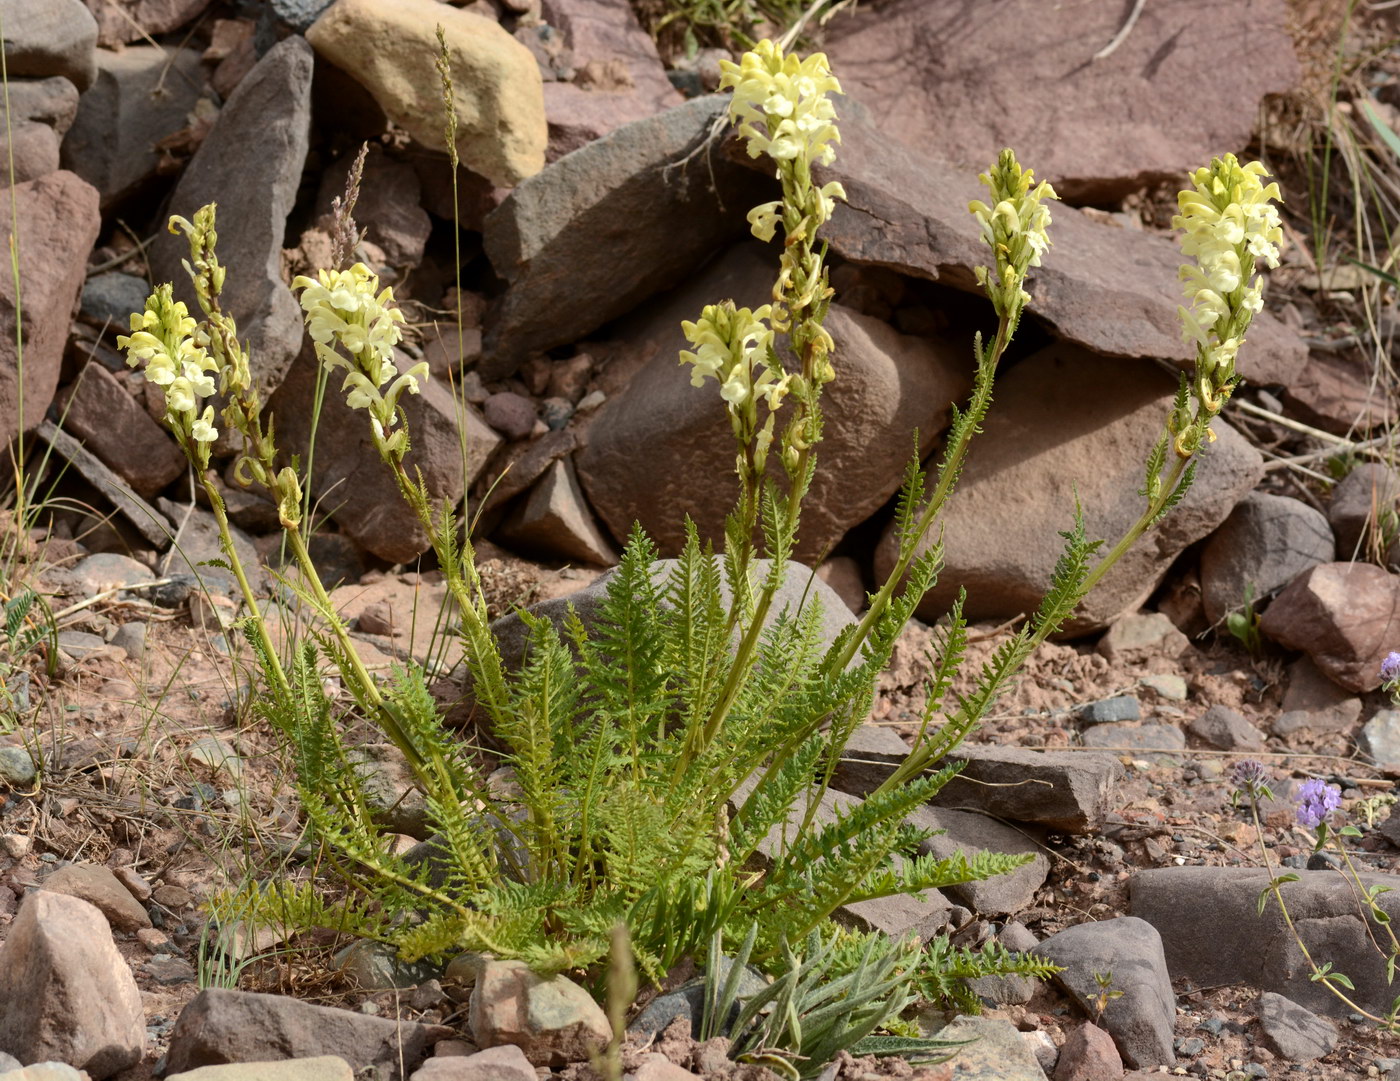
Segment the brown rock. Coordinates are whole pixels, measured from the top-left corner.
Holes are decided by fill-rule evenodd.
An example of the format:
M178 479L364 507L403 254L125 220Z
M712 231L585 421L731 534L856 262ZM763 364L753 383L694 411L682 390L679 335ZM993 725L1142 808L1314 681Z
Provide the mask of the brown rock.
M1327 563L1315 567L1296 578L1271 604L1260 622L1263 633L1283 646L1307 653L1323 674L1346 689L1361 693L1380 687L1379 664L1400 639L1400 578L1370 564Z
M1322 673L1310 657L1304 655L1289 665L1280 714L1270 727L1275 735L1286 736L1303 729L1315 731L1348 731L1360 718L1362 701Z
M986 193L975 177L992 159L965 169L897 144L876 128L868 111L848 99L840 108L842 142L834 166L817 172L819 180L840 179L848 194L822 232L836 252L851 261L885 267L913 277L928 278L981 296L972 268L990 259L966 203ZM1056 205L1050 232L1053 245L1041 268L1032 271L1028 288L1034 299L1027 314L1052 326L1059 336L1111 357L1168 358L1183 369L1194 362L1194 351L1182 341L1177 308L1181 294L1178 270L1183 260L1173 240L1099 222L1083 212ZM1253 383L1289 384L1307 361L1307 350L1295 332L1264 312L1252 323L1248 345L1239 353L1240 372Z
M1200 577L1205 614L1214 623L1223 620L1228 613L1242 609L1248 587L1256 610L1263 609L1271 595L1310 567L1335 559L1335 544L1331 527L1323 514L1297 499L1252 491L1239 503L1205 545L1200 558Z
M98 23L98 44L105 47L118 46L182 28L203 12L209 6L210 0L83 0Z
M716 94L621 127L524 181L485 221L483 242L494 269L511 286L488 314L482 374L487 380L510 374L530 353L577 341L655 293L691 277L697 264L744 228L741 210L768 199L772 181L717 155L680 164L705 138L728 98Z
M4 50L8 78L57 75L66 77L81 91L88 89L94 77L97 25L90 12L83 7L83 0L48 0L42 3L8 0L5 7L5 37Z
M321 505L355 543L382 559L397 563L408 562L429 548L429 538L399 493L393 474L383 463L375 447L366 415L328 394L320 419L313 456L307 459L318 366L314 353L307 347L295 361L269 407L276 418L279 447L284 455L300 454L302 462L310 460L314 474L312 488ZM411 449L405 461L410 477L421 471L431 502L458 502L464 491L462 448L458 433L458 404L444 385L430 380L422 384L420 395L405 394L400 400L410 433ZM500 441L471 406L464 404L469 482L479 476ZM401 353L397 359L402 371L411 364Z
M72 173L59 171L15 186L12 193L17 204L19 267L22 296L20 331L24 341L23 366L24 402L20 404L16 344L15 283L11 274L0 275L0 291L0 444L8 444L20 431L20 416L27 431L40 424L56 390L71 313L83 285L87 256L97 238L100 223L97 191ZM8 252L11 239L11 215L0 215L0 246Z
M1395 396L1383 385L1373 385L1371 364L1359 357L1321 351L1312 353L1298 376L1285 384L1283 396L1292 416L1323 430L1343 435L1390 425L1395 417Z
M849 556L838 556L824 561L816 570L818 578L827 583L842 599L850 610L857 615L863 613L867 606L867 597L864 579L859 563Z
M1264 734L1236 711L1220 704L1211 706L1205 713L1191 722L1190 729L1191 733L1212 747L1228 750L1262 750L1265 744Z
M520 961L486 961L478 967L470 1004L469 1023L473 1039L483 1050L510 1043L520 1048L532 1066L562 1066L570 1062L585 1061L605 1047L612 1035L605 1013L584 989L561 975L543 980Z
M89 362L74 385L64 413L64 427L142 496L150 498L185 471L186 459L174 442L132 397L117 379L100 364Z
M1123 1062L1111 1035L1095 1025L1086 1023L1072 1031L1062 1046L1054 1074L1054 1081L1118 1081L1124 1074Z
M1178 179L1225 148L1249 143L1261 98L1296 86L1300 73L1281 0L1225 10L1211 7L1209 19L1192 7L1148 5L1111 56L1094 58L1118 33L1127 9L1084 2L1050 16L1033 0L998 0L978 5L975 19L955 0L897 0L832 22L825 48L846 91L869 104L888 133L910 147L937 145L948 160L976 175L1006 146L1015 147L1023 164L1052 180L1063 196L1088 201L1114 198L1153 182ZM1016 94L988 92L986 57L1016 57ZM1199 88L1207 83L1215 89L1206 97Z
M77 898L42 890L27 894L0 950L0 1029L0 1045L24 1062L63 1061L85 1071L96 1081L101 1081L140 1061L145 1050L146 1026L141 996L128 967L114 945L107 921L95 906Z
M573 453L579 440L573 430L566 428L548 432L536 439L508 445L497 458L491 468L482 478L478 486L486 510L499 506L529 488L559 459Z
M353 212L355 221L367 240L381 249L388 263L396 267L415 266L421 261L432 222L420 205L420 182L412 165L388 158L379 146L372 145L366 157L359 193ZM334 197L343 197L348 174L358 151L344 153L323 175L316 204L316 215L330 214Z
M1349 561L1353 559L1372 561L1387 554L1397 542L1400 523L1394 517L1400 497L1400 472L1380 463L1364 463L1357 466L1334 487L1328 509L1328 520L1336 535L1336 551L1339 558ZM1386 517L1390 516L1390 529L1386 528Z
M503 540L545 557L580 562L597 566L610 566L617 562L617 553L599 528L585 500L571 461L567 459L556 459L530 493L524 504L500 531Z
M78 91L68 79L57 75L44 79L11 79L9 83L10 149L13 160L13 181L23 183L46 175L60 168L60 143L71 125L78 108ZM8 188L11 182L11 172L8 166L0 177L0 188Z
M744 243L650 312L647 321L633 332L637 340L654 343L652 357L621 394L607 402L590 430L587 445L578 457L579 472L590 501L616 538L625 537L638 520L667 555L678 552L684 540L683 518L690 515L703 538L718 539L739 492L733 469L735 449L725 407L714 382L694 388L675 358L686 343L679 326L681 319L694 319L705 304L726 296L747 307L763 302L771 289L773 265L765 248ZM950 403L967 392L969 374L963 346L908 338L881 323L834 304L825 323L836 344L837 379L826 387L823 405L825 422L816 475L803 511L796 558L814 560L888 500L898 485L917 428L925 449L947 421ZM782 476L776 453L769 460L774 477Z
M507 391L493 394L483 404L483 415L486 423L506 438L512 441L524 439L532 433L536 418L535 404L522 395Z
M354 1011L318 1006L281 996L212 988L203 991L185 1007L171 1032L166 1071L170 1074L223 1063L266 1061L336 1055L347 1061L356 1073L376 1068L395 1081L400 1081L425 1057L434 1042L452 1035L452 1029L370 1016Z
M113 929L128 933L153 926L149 916L141 904L114 874L112 870L104 866L88 864L70 864L53 872L43 880L42 885L45 890L78 898L96 907L107 919Z
M36 433L85 480L96 488L137 532L157 549L163 550L169 545L174 527L166 516L130 490L126 483L74 438L46 420L37 428Z
M974 439L956 492L942 515L945 572L917 609L920 618L933 623L965 586L968 594L964 612L970 620L1002 620L1037 610L1064 545L1057 533L1071 527L1076 499L1082 505L1088 537L1116 541L1143 512L1141 466L1160 433L1175 392L1175 382L1151 365L1105 359L1069 345L1054 345L1024 360L1000 379L983 434ZM1083 602L1066 630L1082 633L1110 623L1121 614L1136 608L1162 579L1180 550L1212 531L1260 478L1263 463L1259 453L1223 421L1214 423L1218 439L1201 458L1192 490L1159 525L1121 558ZM882 580L894 564L894 539L888 532L876 553L877 580Z
M442 1056L441 1052L426 1061L412 1076L410 1081L536 1081L536 1071L519 1047L511 1044L466 1054Z

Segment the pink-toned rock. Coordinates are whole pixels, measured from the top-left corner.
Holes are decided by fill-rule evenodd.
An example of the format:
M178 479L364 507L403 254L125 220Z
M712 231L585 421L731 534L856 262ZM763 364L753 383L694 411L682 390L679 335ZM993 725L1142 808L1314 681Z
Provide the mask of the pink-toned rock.
M524 963L516 961L486 961L478 967L469 1010L469 1024L473 1039L483 1050L510 1043L520 1048L530 1063L536 1066L561 1066L571 1062L586 1061L610 1042L611 1029L601 1008L584 989L561 975L546 980L533 973Z
M536 418L535 405L528 398L513 392L508 391L492 394L483 404L483 413L486 423L510 441L522 440L531 434Z
M1283 646L1307 653L1323 674L1342 687L1358 693L1374 690L1380 686L1379 664L1400 640L1400 577L1371 564L1329 563L1314 567L1293 581L1271 604L1260 622L1263 633Z
M1274 734L1286 737L1302 729L1318 732L1350 730L1360 717L1363 704L1361 699L1326 676L1308 655L1303 655L1288 666L1286 683L1279 714L1272 722L1271 729Z
M512 1045L503 1045L465 1055L438 1055L428 1060L411 1075L410 1081L536 1081L536 1071L519 1047Z
M602 408L577 463L588 498L615 538L624 538L638 520L667 555L678 552L684 541L683 516L693 518L702 538L721 539L725 517L733 508L739 489L733 470L735 447L725 408L714 381L695 388L675 358L686 344L679 325L717 297L732 297L741 307L762 304L770 294L774 267L767 249L749 242L732 249L665 302L650 307L644 320L628 332L651 347L651 358L628 386ZM965 395L970 375L964 345L904 337L887 325L837 305L831 307L826 326L836 343L838 377L824 390L825 423L816 476L806 502L795 557L812 561L832 548L844 534L884 504L897 488L916 428L926 449L947 421L951 403ZM782 476L776 453L769 460L774 476Z
M820 181L841 180L848 196L822 231L835 252L854 262L885 267L913 277L932 279L981 296L972 269L990 258L966 203L986 193L975 177L992 159L970 168L955 167L938 156L938 143L924 143L916 151L893 142L876 127L870 111L849 99L839 106L842 142L834 165L816 172ZM1181 294L1178 273L1182 258L1174 240L1100 222L1081 211L1056 205L1050 232L1053 245L1041 268L1031 272L1029 317L1049 323L1059 336L1111 357L1168 358L1183 369L1194 362L1194 350L1182 341L1177 309ZM1242 376L1254 383L1289 384L1307 363L1307 349L1294 331L1264 312L1254 322L1238 362Z
M1292 416L1321 429L1342 435L1357 431L1364 432L1391 424L1395 418L1396 402L1394 393L1383 384L1373 384L1371 365L1357 357L1319 351L1311 354L1306 365L1296 378L1286 384L1283 396Z
M101 911L115 931L132 932L152 926L149 915L141 904L109 868L101 865L85 864L70 864L51 873L42 881L44 890L76 897L87 902Z
M97 908L78 898L41 890L27 895L0 951L0 1045L24 1062L62 1061L85 1071L96 1081L101 1081L139 1062L144 1052L146 1035L143 1001L127 964L115 947L107 921Z
M100 225L97 191L74 174L61 170L16 186L20 282L22 289L23 378L24 404L19 401L20 385L16 354L15 285L11 274L0 275L0 444L8 444L19 433L21 413L25 430L40 424L56 390L71 314L84 280L87 256L97 238ZM11 215L0 215L0 248L8 252L11 235Z
M1158 180L1177 180L1226 148L1249 143L1262 97L1292 89L1300 76L1282 0L1225 8L1202 1L1143 5L1140 17L1110 55L1095 59L1121 28L1127 8L1083 1L1051 13L1034 0L982 0L973 16L959 0L895 0L831 22L825 47L846 91L871 105L886 132L910 147L937 145L945 158L976 175L1007 145L1065 196L1084 201L1113 198ZM1015 79L1002 84L988 75L987 57L1015 57Z
M1175 392L1175 381L1149 364L1103 358L1068 345L1053 345L1022 361L998 380L993 408L971 447L958 487L942 516L945 570L919 607L919 617L930 622L946 611L963 585L968 594L964 611L971 620L1001 620L1036 611L1063 549L1058 533L1072 526L1076 498L1082 505L1088 537L1116 541L1142 513L1142 465L1160 433ZM1216 421L1217 441L1201 459L1193 487L1178 506L1110 570L1082 603L1068 630L1087 633L1140 606L1184 548L1212 531L1260 478L1261 455L1224 421ZM877 582L894 564L894 540L887 533L876 553Z
M548 159L552 161L629 122L647 117L682 103L684 99L668 79L652 38L641 26L628 0L544 0L542 11L545 20L560 33L572 54L573 80L544 83L546 117L549 125Z
M1054 1081L1118 1081L1125 1075L1122 1059L1112 1037L1105 1031L1095 1025L1086 1023L1070 1033L1061 1049L1054 1075Z
M547 558L568 560L599 566L610 566L617 562L617 553L595 519L583 495L571 459L555 459L524 502L502 529L501 536L504 541Z
M43 79L13 79L9 82L11 142L15 183L21 183L47 175L60 167L60 143L72 123L78 107L78 93L72 83L61 75ZM0 177L0 188L10 187L11 175L8 166Z
M118 46L182 28L209 6L210 0L83 0L98 23L98 44L105 47Z
M97 362L90 362L84 369L67 400L63 426L143 497L151 498L184 471L187 460L174 442L125 389L118 379Z

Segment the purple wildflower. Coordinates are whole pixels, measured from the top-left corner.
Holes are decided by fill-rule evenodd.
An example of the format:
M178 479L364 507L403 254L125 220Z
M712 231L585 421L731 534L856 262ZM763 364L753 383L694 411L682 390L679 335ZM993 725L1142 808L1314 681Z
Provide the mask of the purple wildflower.
M1391 683L1400 679L1400 652L1390 651L1382 662L1380 668L1380 677L1384 683Z
M1307 779L1300 787L1296 797L1298 822L1307 828L1316 829L1325 821L1328 816L1340 806L1341 800L1340 790L1335 786L1331 786L1319 779Z
M1266 782L1267 778L1266 770L1263 764L1256 760L1250 759L1245 759L1238 762L1235 766L1232 773L1232 781L1236 789L1257 798Z

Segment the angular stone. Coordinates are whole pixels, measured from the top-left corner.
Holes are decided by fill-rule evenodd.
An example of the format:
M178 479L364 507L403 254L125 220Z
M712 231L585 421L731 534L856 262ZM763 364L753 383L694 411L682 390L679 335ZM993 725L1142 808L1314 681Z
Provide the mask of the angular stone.
M205 203L218 203L219 262L228 270L221 305L236 319L241 337L249 344L253 376L267 397L279 384L300 347L303 332L300 307L282 277L281 260L287 218L295 201L308 150L313 52L302 38L290 37L272 48L235 90L185 170L170 199L170 212L190 219ZM162 229L149 250L152 281L174 283L175 296L197 311L192 287L181 263L190 257L185 235L173 235Z
M268 408L277 419L278 446L284 456L298 455L313 468L312 492L348 537L373 554L392 563L408 563L430 547L429 536L401 496L391 470L382 463L365 412L350 409L338 395L327 395L320 417L313 455L309 449L318 364L312 349L306 347L297 358ZM404 394L400 401L411 435L410 450L404 462L410 476L422 475L432 504L460 502L466 485L478 478L500 441L470 405L458 402L444 384L427 380L418 395ZM459 422L465 425L468 476L464 479ZM396 353L396 362L403 371L413 364L403 353Z
M1131 912L1152 924L1160 932L1169 968L1175 979L1186 980L1198 987L1243 984L1260 990L1277 992L1312 1010L1333 1017L1345 1017L1350 1009L1310 978L1310 972L1275 903L1271 899L1261 915L1257 908L1258 896L1269 885L1270 875L1264 869L1184 866L1135 872L1129 883ZM1281 886L1297 930L1313 957L1329 961L1356 984L1356 992L1347 994L1368 1011L1386 1013L1396 993L1386 982L1384 957L1375 950L1359 915L1353 885L1331 870L1300 871L1300 881ZM1393 920L1400 918L1400 895L1385 892L1376 899ZM1395 885L1393 875L1362 873L1362 887ZM1384 936L1384 932L1373 925L1370 932Z
M81 0L0 0L0 16L3 20L5 33L4 54L8 78L63 75L81 91L86 90L95 78L96 64L97 24Z
M152 926L151 919L143 906L106 866L89 864L71 864L51 872L41 883L44 890L78 898L96 907L107 919L114 930L130 933Z
M79 475L99 491L146 540L160 551L169 545L174 528L164 514L133 493L122 479L68 433L60 430L51 422L46 420L36 428L36 434Z
M1043 940L1032 951L1064 968L1054 978L1087 1014L1098 1015L1095 996L1101 988L1094 976L1112 975L1111 988L1124 994L1108 1002L1101 1015L1101 1024L1111 1034L1127 1065L1142 1068L1174 1065L1173 1034L1176 1004L1160 934L1151 924L1133 915L1077 925Z
M84 445L142 496L150 498L185 471L186 459L175 443L126 390L118 379L99 364L90 362L75 383L64 412L64 428L83 441Z
M1400 710L1386 709L1377 712L1363 727L1359 742L1363 751L1384 770L1393 773L1400 770Z
M1259 1020L1266 1047L1279 1057L1290 1062L1308 1062L1328 1054L1337 1046L1339 1035L1334 1024L1283 996L1272 992L1265 992L1259 999Z
M469 1024L473 1039L483 1050L508 1043L518 1047L533 1066L562 1066L570 1062L585 1061L605 1047L613 1035L606 1016L587 991L561 975L544 980L519 961L486 961L478 969L469 1007Z
M227 1063L337 1056L346 1061L355 1073L375 1067L394 1081L408 1076L399 1070L411 1071L425 1056L432 1044L451 1035L450 1028L369 1016L355 1011L318 1006L281 996L208 987L183 1009L171 1032L167 1063L167 1074Z
M1185 749L1185 736L1179 728L1169 724L1146 723L1142 724L1117 722L1098 725L1082 732L1082 740L1084 747L1097 748L1110 752L1122 752L1132 754L1148 752L1174 753Z
M979 998L1001 1005L1025 1004L1031 1000L1041 983L1034 978L1016 973L1002 976L985 976L968 980L967 985ZM996 937L998 943L1009 950L1023 953L1033 948L1038 941L1035 935L1019 922L1013 920L1007 922Z
M1207 617L1215 624L1244 605L1246 589L1252 587L1252 602L1256 610L1262 609L1272 595L1304 571L1335 558L1335 541L1326 517L1316 509L1296 499L1256 491L1248 493L1206 543L1200 558L1201 595Z
M1373 367L1367 358L1356 352L1350 353L1315 351L1295 378L1284 385L1281 396L1292 418L1334 434L1349 437L1364 437L1364 433L1378 427L1387 427L1394 423L1395 413L1392 396L1379 391L1373 380Z
M930 1034L943 1039L966 1042L952 1049L947 1064L953 1068L953 1077L960 1081L1045 1081L1045 1076L1032 1050L1012 1023L1003 1018L958 1015L951 1023Z
M1175 393L1175 382L1151 365L1110 360L1067 345L1053 345L1019 363L997 382L996 402L973 443L956 492L942 514L945 571L917 608L919 617L931 623L950 607L960 586L968 589L964 613L971 621L1008 619L1037 610L1063 549L1059 533L1072 525L1076 500L1082 506L1088 537L1116 539L1141 515L1141 466L1157 439ZM1163 578L1179 552L1217 527L1262 475L1262 456L1225 422L1214 423L1218 438L1198 463L1195 485L1149 536L1129 550L1086 597L1065 629L1071 633L1093 630L1136 608ZM896 545L889 529L876 552L876 577L883 578L893 566Z
M675 554L684 543L684 516L690 515L702 537L719 541L739 491L733 468L735 446L724 403L714 382L694 388L675 358L686 344L679 321L696 318L703 305L728 296L743 307L763 304L771 291L774 267L770 252L760 246L744 243L654 309L636 339L656 344L645 367L603 408L578 459L579 472L590 501L615 537L624 537L638 520L666 554ZM804 508L795 557L815 561L853 528L885 504L898 487L916 428L925 451L949 418L951 403L966 393L968 372L963 345L915 339L836 303L825 320L840 359L838 378L824 389L824 437L817 451L818 468ZM777 454L768 463L775 478L783 477ZM638 469L639 448L643 448L649 469Z
M93 86L82 97L75 121L61 148L63 164L97 188L105 208L157 175L163 155L156 144L185 128L204 86L204 72L199 50L167 48L141 44L118 51L98 50L98 73ZM195 208L176 207L171 211L190 216Z
M1114 622L1100 640L1095 650L1111 662L1136 660L1146 655L1159 655L1169 658L1180 657L1190 645L1188 638L1178 630L1169 617L1160 612L1143 611L1126 615Z
M946 858L961 850L969 859L979 852L1033 856L1030 862L1008 873L984 880L949 886L945 892L980 916L1003 917L1028 907L1049 873L1049 861L1037 844L1020 831L984 815L953 809L923 806L910 815L908 821L918 828L945 831L921 843L920 852Z
M1085 1023L1072 1031L1061 1048L1054 1075L1054 1081L1116 1081L1123 1076L1123 1062L1111 1036L1103 1029L1094 1024Z
M1224 750L1262 750L1265 744L1265 735L1237 711L1220 704L1214 704L1199 717L1192 721L1189 727L1192 734L1210 746Z
M1094 725L1137 720L1141 719L1141 704L1138 698L1132 695L1119 695L1110 698L1086 704L1079 711L1079 716L1082 722Z
M126 963L114 945L106 918L95 907L77 898L41 890L26 895L0 949L0 972L7 974L0 984L0 1044L25 1062L62 1061L85 1071L96 1081L101 1081L139 1062L145 1050L146 1030L142 998Z
M1213 13L1211 20L1199 20L1184 10L1148 4L1110 56L1096 56L1122 29L1126 12L1115 6L1087 6L1069 22L1048 18L1028 0L998 0L980 5L974 20L956 0L899 0L876 9L862 9L830 24L825 46L846 91L867 103L890 135L912 148L933 145L973 176L993 161L1004 146L1016 147L1020 160L1071 200L1108 201L1162 180L1177 181L1225 147L1244 147L1251 137L1263 96L1296 87L1300 74L1282 0ZM1028 95L1011 108L996 94L987 94L978 77L986 57L1015 55L1022 84L1054 88L1052 92ZM1219 88L1207 102L1199 92L1206 82Z
M337 0L305 33L318 54L349 74L368 90L390 118L424 146L440 147L444 136L441 84L434 62L440 51L434 27L443 27L456 103L456 147L463 165L501 187L516 184L543 168L547 135L540 73L531 53L491 18L425 0L397 0L390 6L374 0Z
M556 460L572 454L578 444L578 435L568 428L557 431L550 431L526 443L511 444L504 448L479 488L482 509L488 511L505 503L528 489L545 474Z
M79 1071L64 1063L56 1062L37 1063L27 1067L18 1067L14 1070L0 1073L0 1081L92 1081L91 1075L84 1071ZM0 1069L3 1069L4 1059L0 1057Z
M1287 666L1287 679L1279 716L1274 719L1270 729L1275 735L1287 736L1304 729L1316 731L1348 731L1360 717L1363 702L1323 674L1306 654Z
M1400 472L1380 463L1362 463L1353 468L1332 490L1328 513L1328 519L1336 535L1336 557L1347 562L1353 559L1367 560L1386 553L1396 542L1396 523L1393 517L1388 535L1383 523L1386 515L1394 516L1400 496Z
M1380 687L1379 664L1400 639L1400 577L1373 565L1361 563L1322 563L1299 576L1272 602L1260 621L1263 633L1285 647L1307 653L1325 676L1349 690L1362 693Z
M66 77L56 75L41 79L11 79L9 83L10 131L10 152L13 159L13 183L23 183L46 175L60 168L60 143L72 123L78 107L78 91ZM8 188L12 181L8 161L0 182L0 188Z
M209 6L210 0L83 0L98 22L98 43L105 47L118 46L182 28L198 16Z
M517 187L485 221L483 242L493 268L511 286L488 313L481 374L487 380L512 373L529 353L572 342L633 309L650 295L690 278L699 263L745 227L741 210L767 199L773 181L716 154L681 163L703 141L729 98L716 94L623 127L556 162Z
M512 1045L502 1045L466 1055L444 1057L440 1056L429 1059L411 1075L410 1081L536 1081L536 1071L519 1047Z
M645 118L682 104L685 99L671 84L651 36L641 26L631 5L624 0L544 0L541 11L547 24L559 32L577 73L571 81L549 82L544 87L545 111L549 126L549 160L555 160L603 136L622 125ZM591 77L596 70L605 69L612 78L601 81Z
M571 461L567 459L556 459L530 493L524 504L499 532L503 541L548 558L575 561L598 566L608 566L617 562L617 554L612 544L600 530L584 497Z
M32 430L42 421L56 390L72 311L84 281L87 256L97 238L100 222L96 191L78 177L63 170L15 186L5 199L15 198L19 232L17 238L21 288L21 324L16 328L15 281L10 273L0 279L0 444L8 445L19 434L21 416L25 430ZM11 240L11 215L0 216L0 247L9 252ZM20 385L16 347L16 330L23 336L23 403L19 402Z
M841 180L848 194L822 231L833 250L852 262L888 268L912 277L931 279L982 297L972 269L987 262L986 249L966 202L986 194L975 178L992 157L964 169L894 142L874 125L869 112L848 98L838 107L842 143L833 166L815 171L818 181ZM1173 239L1105 224L1075 209L1056 204L1051 232L1053 246L1042 267L1032 271L1028 288L1034 298L1027 315L1050 325L1060 337L1104 355L1123 358L1168 358L1184 370L1194 363L1194 349L1182 341L1178 313L1180 252ZM1307 364L1308 352L1296 333L1264 312L1252 324L1248 344L1239 352L1238 369L1250 382L1287 385ZM1099 383L1090 396L1095 399L1106 384ZM1154 434L1162 424L1156 419L1150 427ZM987 327L995 325L988 307ZM1142 486L1136 478L1129 492Z
M1064 752L1038 752L1015 747L962 743L949 758L967 764L933 799L934 805L976 809L994 817L1036 823L1071 834L1091 833L1104 822L1116 782L1122 775L1122 767L1111 755Z

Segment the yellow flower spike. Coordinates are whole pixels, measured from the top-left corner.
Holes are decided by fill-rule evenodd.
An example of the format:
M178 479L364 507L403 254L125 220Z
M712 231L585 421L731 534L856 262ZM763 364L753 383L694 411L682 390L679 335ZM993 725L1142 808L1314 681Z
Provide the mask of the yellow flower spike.
M1050 246L1048 231L1052 219L1046 201L1058 198L1051 185L1044 181L1034 186L1033 170L1023 170L1012 150L1006 148L988 171L978 176L988 191L990 203L975 199L968 204L969 211L977 221L982 238L994 254L995 268L975 266L974 275L992 301L999 315L1017 313L1030 299L1023 286L1028 269L1041 266L1041 258Z
M126 351L128 365L142 369L147 380L165 389L165 422L179 438L194 444L201 466L207 464L209 444L219 435L213 424L213 408L203 403L216 389L212 375L219 369L207 351L196 344L193 338L197 325L183 302L174 300L171 284L162 284L149 296L143 312L133 314L130 320L131 334L117 336L117 347Z

